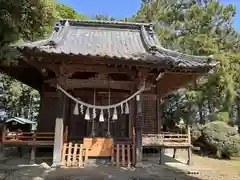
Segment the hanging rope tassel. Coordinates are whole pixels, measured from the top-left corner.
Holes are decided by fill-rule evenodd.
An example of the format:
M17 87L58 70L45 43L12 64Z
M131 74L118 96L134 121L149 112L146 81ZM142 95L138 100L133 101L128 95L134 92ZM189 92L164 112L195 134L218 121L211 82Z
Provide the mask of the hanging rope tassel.
M80 109L82 116L84 113L84 107L81 103L80 108Z
M125 105L125 114L129 114L129 106L127 102Z
M93 119L97 118L96 117L96 109L94 107L93 112Z
M118 109L114 108L113 117L112 115L112 120L117 120L118 118L117 114L117 110Z
M79 107L78 103L76 103L74 109L73 114L75 115L79 115L79 109L78 105Z
M89 109L88 107L85 114L85 120L90 120L90 116Z
M121 107L121 114L124 114L124 108L122 103L120 107Z
M101 111L99 119L99 122L104 122L104 114L102 109Z

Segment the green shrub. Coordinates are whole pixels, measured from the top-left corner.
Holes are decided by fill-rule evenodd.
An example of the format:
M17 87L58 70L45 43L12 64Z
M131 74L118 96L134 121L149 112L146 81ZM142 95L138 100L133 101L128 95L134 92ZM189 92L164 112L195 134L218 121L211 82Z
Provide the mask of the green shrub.
M202 129L202 135L204 140L207 145L211 147L214 153L215 152L218 157L225 157L229 158L238 154L239 154L240 150L240 137L236 129L236 128L230 126L226 123L224 122L214 121L216 122L211 122L205 125Z
M202 136L202 126L201 125L197 125L197 126L192 127L191 131L191 135L192 141L194 141L198 139Z
M208 116L208 119L211 121L216 121L229 122L229 113L224 111L220 111L215 113L214 113Z

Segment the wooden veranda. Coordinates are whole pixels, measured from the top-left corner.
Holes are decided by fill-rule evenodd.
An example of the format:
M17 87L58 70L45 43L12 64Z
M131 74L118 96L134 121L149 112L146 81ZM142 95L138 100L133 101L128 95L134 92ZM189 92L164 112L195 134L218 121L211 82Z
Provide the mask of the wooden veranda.
M143 134L142 141L142 145L143 149L146 148L155 148L159 150L159 163L162 164L163 162L164 149L173 149L174 151L173 158L175 158L177 149L183 149L187 150L188 154L188 159L187 164L189 165L191 162L191 155L192 151L191 150L193 146L192 147L191 140L191 132L189 127L188 129L188 133L186 134L174 133L168 132L157 134Z

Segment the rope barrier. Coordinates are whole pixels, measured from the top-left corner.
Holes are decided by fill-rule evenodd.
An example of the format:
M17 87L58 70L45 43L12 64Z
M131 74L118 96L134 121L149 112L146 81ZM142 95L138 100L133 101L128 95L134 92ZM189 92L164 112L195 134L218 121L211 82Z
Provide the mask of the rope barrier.
M115 108L122 105L123 104L127 103L129 101L139 94L145 90L145 82L143 82L143 84L139 90L132 95L126 99L118 103L110 105L104 106L98 106L90 104L89 104L78 99L74 97L63 89L60 85L57 85L57 89L62 91L64 94L77 103L87 107L88 108L98 109L102 110Z

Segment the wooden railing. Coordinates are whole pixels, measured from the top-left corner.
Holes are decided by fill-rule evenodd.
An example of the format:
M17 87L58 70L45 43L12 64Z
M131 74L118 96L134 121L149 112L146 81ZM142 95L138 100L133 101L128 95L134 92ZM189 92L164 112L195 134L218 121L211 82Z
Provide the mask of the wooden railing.
M117 167L124 166L130 167L130 166L134 165L135 161L135 145L133 144L115 144L113 148L112 149L112 155L111 159L112 165L116 165Z
M31 145L53 145L54 141L54 133L44 132L5 132L7 133L3 133L3 141L2 139L3 144L14 144L18 145L22 144Z
M187 134L166 133L156 134L143 134L142 139L142 145L145 146L167 146L171 147L178 146L190 146L191 142L190 132Z
M62 166L67 167L81 167L85 165L87 161L88 157L87 150L83 148L83 144L76 143L72 143L71 142L67 143L64 143L62 153Z

